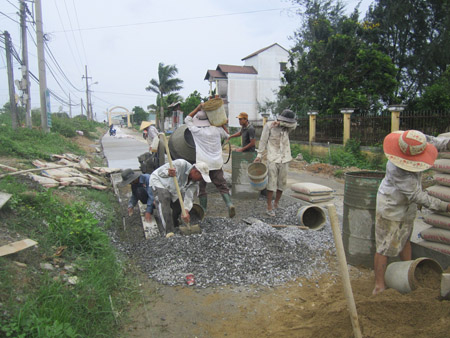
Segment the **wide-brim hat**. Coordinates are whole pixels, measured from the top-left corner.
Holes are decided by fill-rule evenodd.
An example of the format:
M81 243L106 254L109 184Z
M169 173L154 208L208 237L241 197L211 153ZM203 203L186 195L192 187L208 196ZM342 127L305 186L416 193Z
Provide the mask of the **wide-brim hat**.
M425 135L419 131L415 130L409 130L405 131L396 131L389 134L385 137L383 144L383 150L388 160L398 167L411 172L422 172L432 167L437 157L438 152L435 146L427 142Z
M193 118L193 122L194 126L201 127L207 127L211 125L208 119L207 115L204 111L200 110Z
M140 130L146 129L148 127L153 124L152 122L148 121L142 121L140 126Z
M126 169L121 173L122 181L117 184L118 187L122 187L129 184L135 180L140 176L140 173L139 172L135 172L131 169Z

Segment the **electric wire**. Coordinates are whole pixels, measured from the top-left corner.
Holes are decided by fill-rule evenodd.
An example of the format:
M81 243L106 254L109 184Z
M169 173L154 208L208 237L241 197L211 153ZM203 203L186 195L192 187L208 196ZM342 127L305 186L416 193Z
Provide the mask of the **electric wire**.
M208 19L222 17L239 15L252 14L264 12L267 12L283 10L298 9L298 7L288 7L286 8L280 8L259 10L240 12L221 14L209 15L192 17L175 19L168 19L152 21L136 23L125 24L93 27L83 28L79 28L80 31L95 30L113 28L118 28L144 25L166 23L174 22L189 21L203 19ZM62 31L55 31L51 33L67 32L64 30Z
M77 65L81 67L79 68L83 68L83 63L79 54L78 52L78 56L79 60L77 60L73 51L71 44L69 43L69 39L66 33L67 32L68 32L65 28L63 21L60 14L59 9L56 2L55 0L55 7L57 11L58 15L61 25L64 30L64 32L63 30L65 36L66 42L69 48L69 50L71 54L75 64L79 64Z
M88 60L85 47L83 38L82 34L80 30L78 30L79 35L83 51L84 57L86 61L86 64L88 64ZM74 0L72 0L72 4L74 9L75 17L78 29L80 28L80 26L77 11ZM66 8L66 10L68 13L67 9L67 5ZM68 14L69 16L69 13Z
M6 14L2 12L0 12L0 14L4 15L6 17L12 21L20 25L20 24L21 23L16 20L12 18Z

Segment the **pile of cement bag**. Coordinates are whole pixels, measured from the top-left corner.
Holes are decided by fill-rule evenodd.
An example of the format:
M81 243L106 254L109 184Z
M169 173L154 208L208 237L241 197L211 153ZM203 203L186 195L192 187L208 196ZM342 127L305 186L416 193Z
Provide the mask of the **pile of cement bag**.
M433 212L424 215L424 221L433 227L431 227L420 232L420 236L425 240L420 244L443 253L450 254L450 213L446 212ZM436 185L427 188L428 194L444 201L450 204L450 152L441 152L439 156L440 158L436 160L433 169L435 171L434 178Z
M332 194L334 190L326 186L318 184L306 182L296 183L291 185L291 189L294 193L291 196L311 203L318 203L328 201L333 198Z

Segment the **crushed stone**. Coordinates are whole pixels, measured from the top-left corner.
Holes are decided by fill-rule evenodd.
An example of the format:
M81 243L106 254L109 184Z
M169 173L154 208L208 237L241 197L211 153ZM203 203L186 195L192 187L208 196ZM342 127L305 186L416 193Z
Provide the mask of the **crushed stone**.
M141 240L133 243L120 241L113 233L112 241L120 250L135 260L143 272L156 281L169 286L186 285L185 276L190 273L194 274L196 287L204 287L220 285L230 285L243 286L248 285L275 286L301 277L310 278L323 273L330 273L327 256L335 253L334 241L329 222L321 230L303 230L296 228L273 228L270 224L292 224L301 205L292 201L284 205L282 210L277 210L277 217L261 218L260 214L249 213L249 217L256 217L261 220L248 224L242 220L236 220L220 217L207 217L199 224L203 233L183 237L178 231L173 237L167 238L159 237Z

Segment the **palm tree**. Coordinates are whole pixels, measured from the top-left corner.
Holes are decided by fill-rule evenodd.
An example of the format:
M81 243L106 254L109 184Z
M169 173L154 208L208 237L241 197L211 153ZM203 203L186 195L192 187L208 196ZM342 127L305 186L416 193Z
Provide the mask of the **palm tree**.
M150 79L150 85L144 89L153 92L159 95L160 101L160 117L159 126L161 131L164 132L164 95L166 95L179 90L183 88L182 86L183 80L174 77L178 72L178 68L174 65L169 65L165 66L163 63L159 63L158 70L158 80L154 79Z

